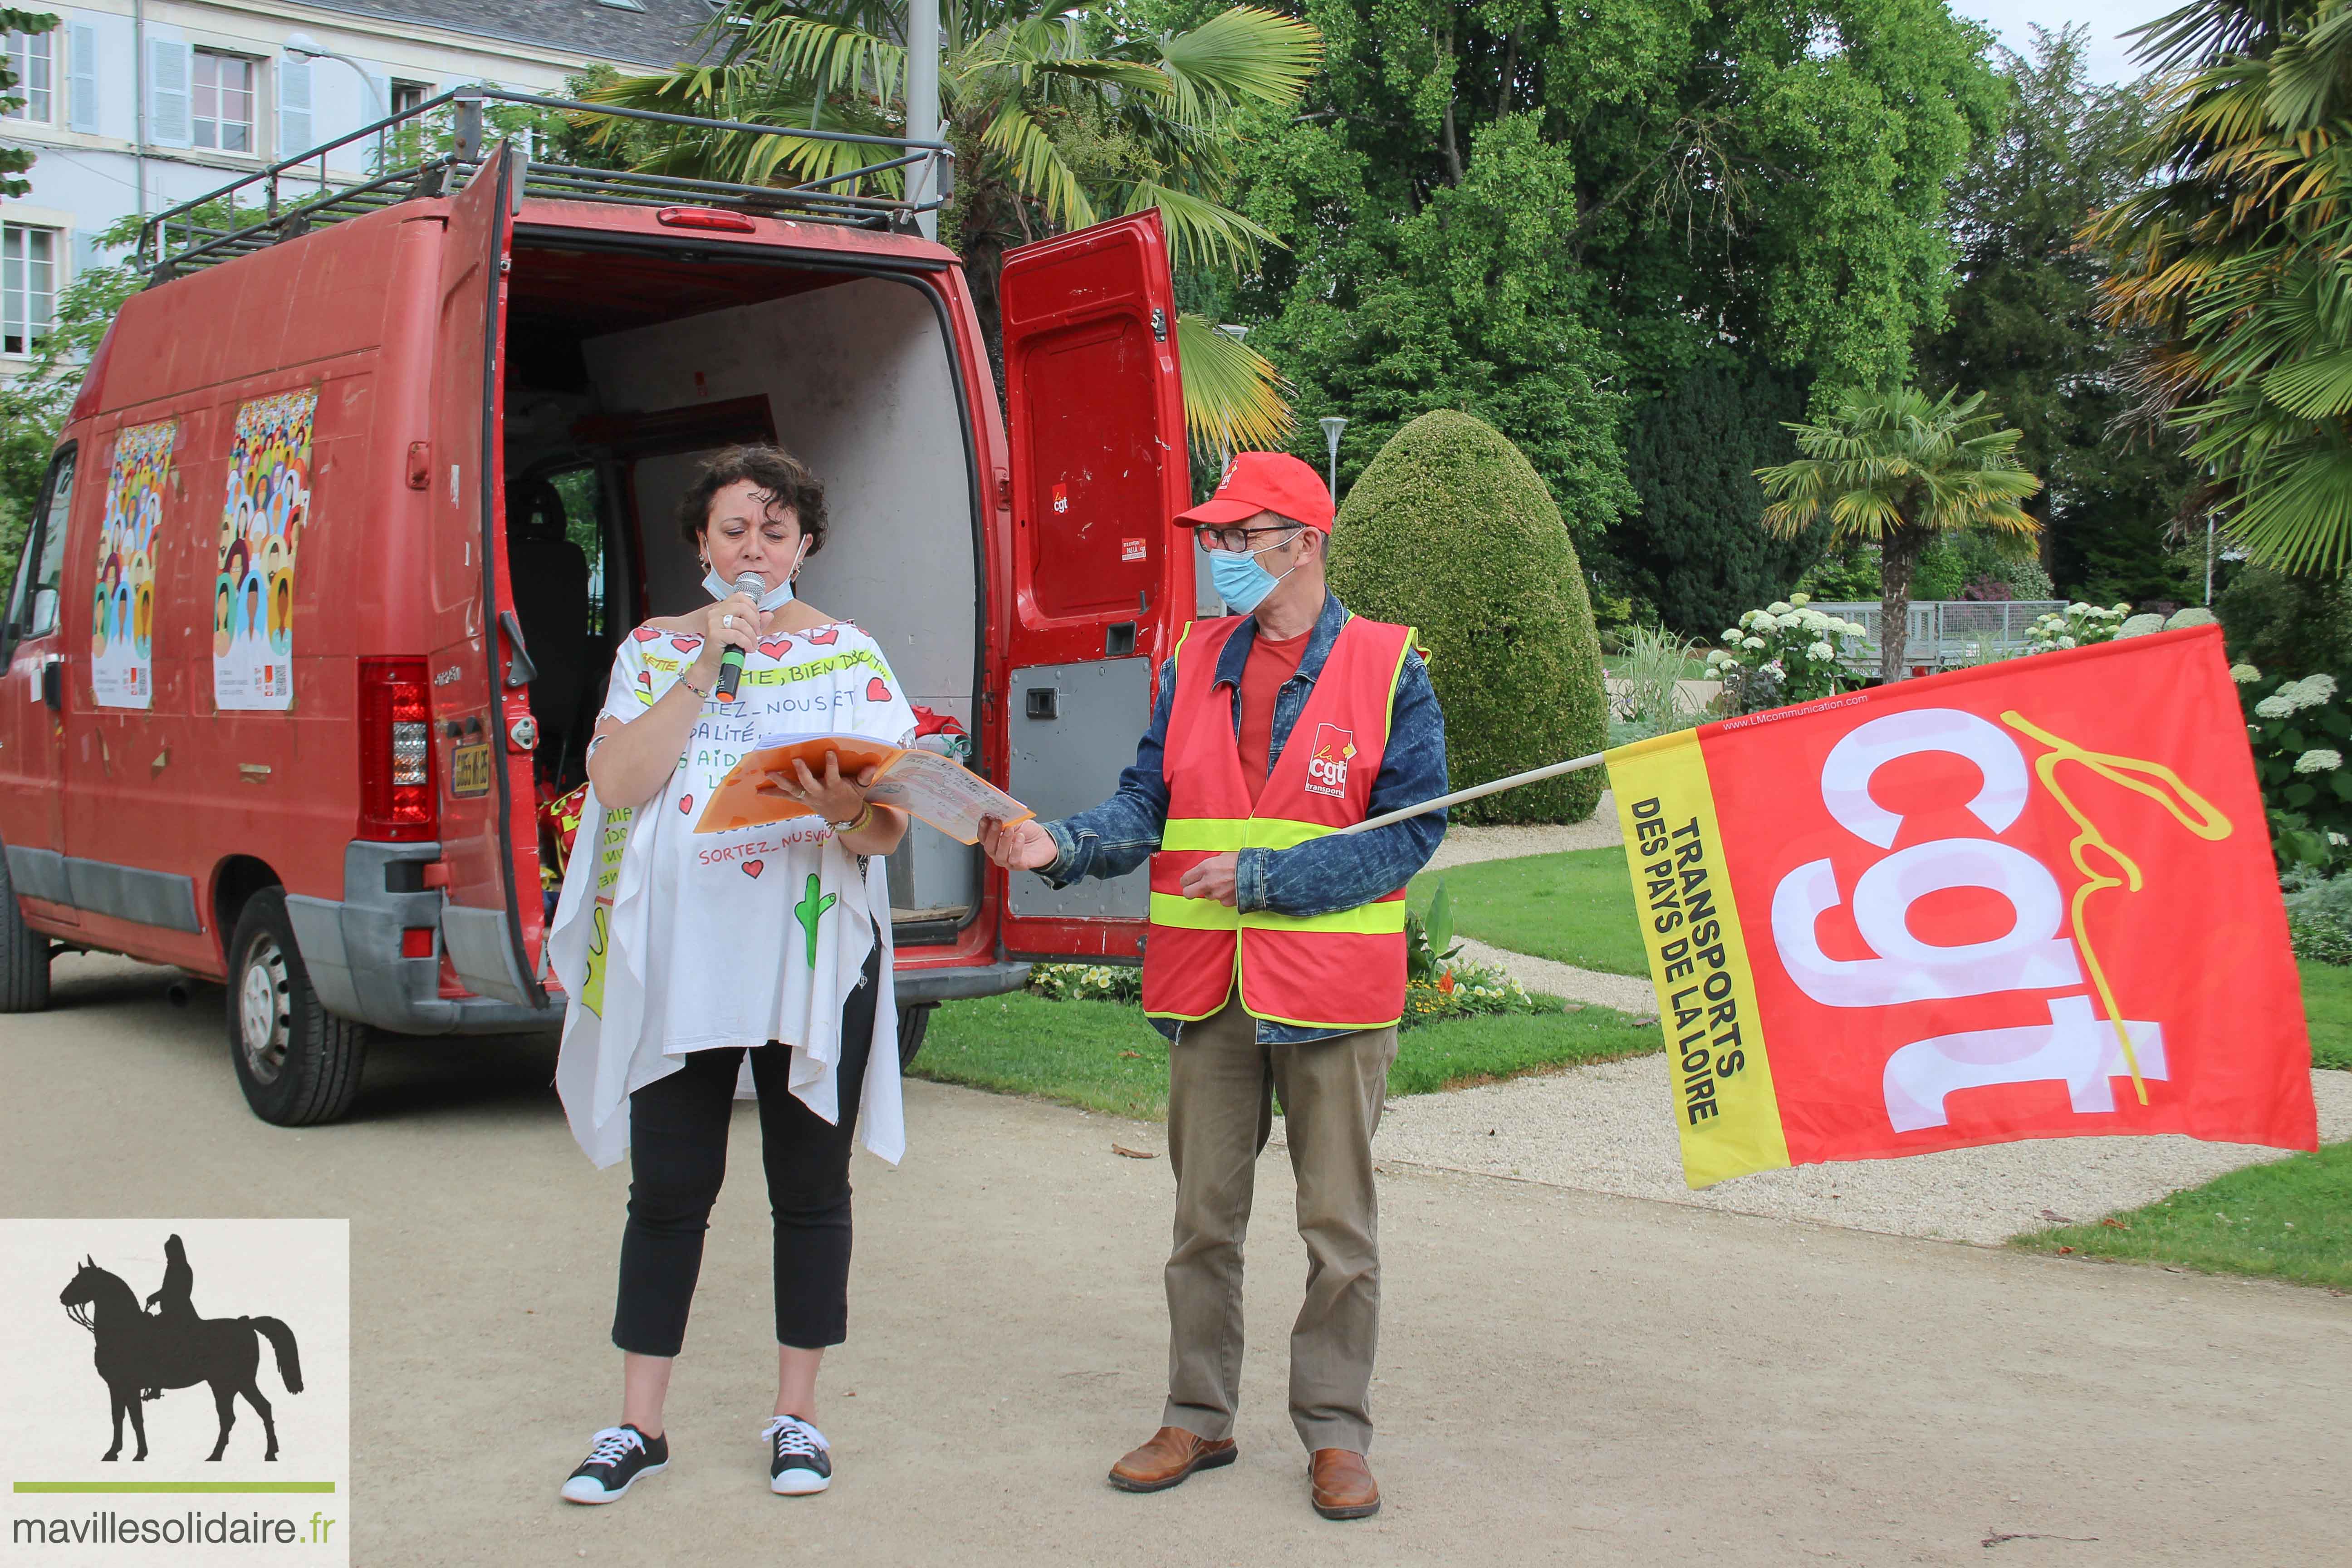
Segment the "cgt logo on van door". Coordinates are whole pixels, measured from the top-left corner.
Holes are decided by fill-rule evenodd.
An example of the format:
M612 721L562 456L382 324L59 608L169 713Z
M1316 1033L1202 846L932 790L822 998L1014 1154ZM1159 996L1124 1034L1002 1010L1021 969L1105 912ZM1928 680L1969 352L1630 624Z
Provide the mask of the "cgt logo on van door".
M1352 731L1327 722L1319 722L1307 764L1307 775L1304 787L1307 792L1335 797L1344 795L1349 762L1356 753Z

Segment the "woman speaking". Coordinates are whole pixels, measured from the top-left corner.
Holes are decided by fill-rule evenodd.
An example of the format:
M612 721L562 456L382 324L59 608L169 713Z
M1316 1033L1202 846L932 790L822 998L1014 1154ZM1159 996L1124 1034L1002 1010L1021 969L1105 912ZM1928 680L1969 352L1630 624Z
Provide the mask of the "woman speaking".
M624 1353L622 1424L600 1431L562 1494L576 1503L608 1503L669 1462L662 1405L683 1341L709 1211L723 1179L731 1105L741 1078L755 1085L772 1220L777 1393L766 1439L772 1491L803 1495L828 1486L833 1456L814 1423L823 1349L845 1340L851 1232L848 1155L862 1105L866 1147L894 1163L903 1152L887 882L880 860L906 832L903 815L869 803L830 755L821 776L802 763L777 785L810 814L737 831L696 833L696 808L763 735L855 732L897 744L911 739L915 718L874 639L793 597L793 579L827 533L822 487L803 466L774 447L745 447L712 458L681 500L680 531L705 568L709 606L636 628L624 642L586 757L590 793L549 941L569 1002L557 1080L575 1137L599 1167L631 1154L632 1174L612 1338ZM736 699L717 700L722 660L732 648L743 660Z

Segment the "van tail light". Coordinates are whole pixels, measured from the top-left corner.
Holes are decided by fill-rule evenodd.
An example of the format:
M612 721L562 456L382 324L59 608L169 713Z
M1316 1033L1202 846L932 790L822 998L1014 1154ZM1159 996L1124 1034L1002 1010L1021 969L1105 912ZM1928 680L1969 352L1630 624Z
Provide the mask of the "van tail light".
M437 795L435 787L428 693L425 661L420 658L361 660L361 839L382 841L429 841L438 837Z
M756 222L748 216L721 209L685 206L660 208L656 215L656 221L663 226L716 231L748 233L757 233Z

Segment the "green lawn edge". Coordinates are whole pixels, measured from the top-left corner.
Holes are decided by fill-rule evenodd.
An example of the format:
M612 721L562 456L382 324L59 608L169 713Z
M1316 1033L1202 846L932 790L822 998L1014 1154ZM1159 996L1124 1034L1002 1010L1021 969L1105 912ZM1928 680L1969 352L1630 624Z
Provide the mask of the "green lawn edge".
M932 1017L911 1077L1041 1100L1146 1121L1164 1121L1169 1046L1134 1005L1101 1001L1052 1001L1023 992L1006 995L942 1004ZM1389 1082L1391 1095L1425 1094L1538 1073L1656 1053L1664 1047L1661 1029L1603 1007L1585 1005L1570 1010L1558 998L1539 997L1551 1011L1535 1014L1490 1015L1429 1022L1403 1031Z
M2352 1142L2341 1142L2237 1171L2139 1207L2089 1221L2031 1232L2011 1238L2009 1246L2024 1250L2164 1265L2208 1274L2270 1279L2340 1291L2352 1290Z
M1447 888L1455 933L1517 953L1552 960L1591 971L1646 978L1649 973L1622 847L1607 847L1486 861L1421 873L1408 884L1408 902L1414 910L1426 913L1441 880Z

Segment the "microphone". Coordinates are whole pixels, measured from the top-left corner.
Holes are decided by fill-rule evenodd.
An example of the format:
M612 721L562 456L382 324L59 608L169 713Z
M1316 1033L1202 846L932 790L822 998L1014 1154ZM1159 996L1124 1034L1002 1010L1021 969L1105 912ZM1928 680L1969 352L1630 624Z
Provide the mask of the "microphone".
M724 651L715 688L716 700L724 702L734 701L744 662L744 649L730 644ZM757 572L745 572L733 584L733 592L751 597L756 603L765 593L765 579Z

